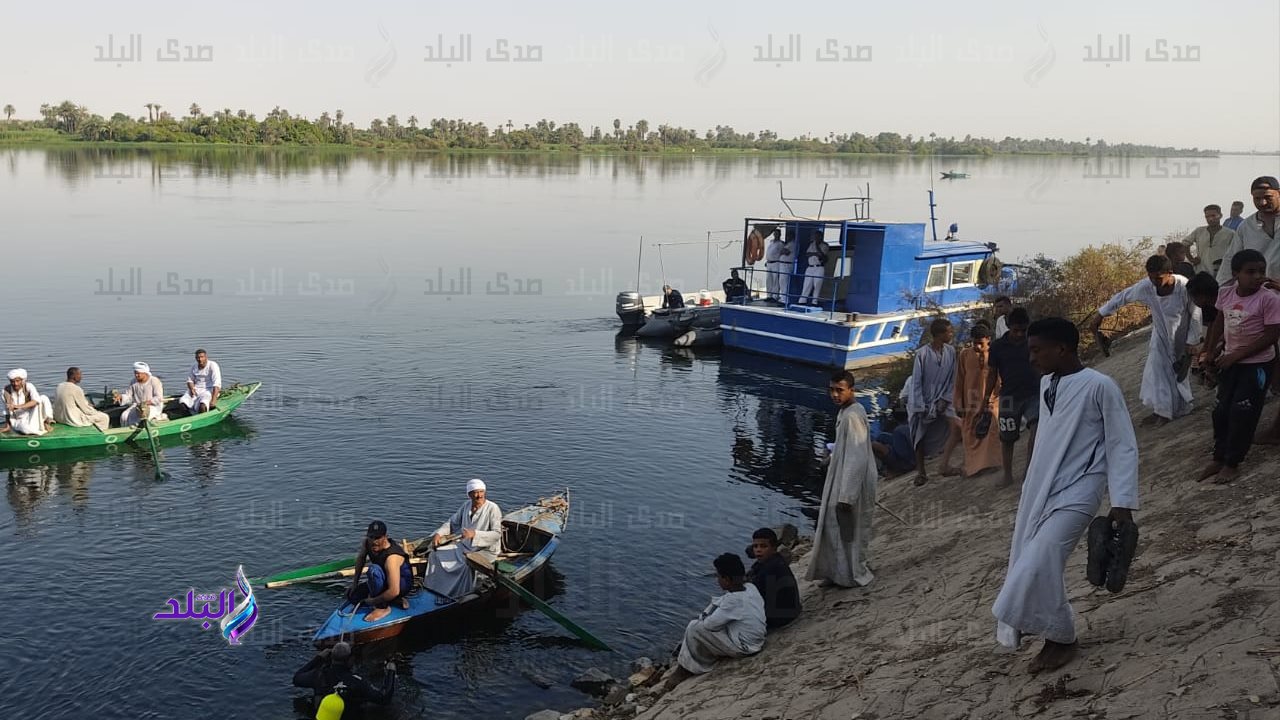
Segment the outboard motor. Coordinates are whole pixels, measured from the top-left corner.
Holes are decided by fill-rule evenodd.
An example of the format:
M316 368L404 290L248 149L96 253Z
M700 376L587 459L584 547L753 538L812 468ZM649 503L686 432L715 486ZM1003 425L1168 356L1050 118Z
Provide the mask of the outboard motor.
M645 323L645 312L642 297L639 292L625 291L618 294L616 300L616 312L624 326L639 326Z

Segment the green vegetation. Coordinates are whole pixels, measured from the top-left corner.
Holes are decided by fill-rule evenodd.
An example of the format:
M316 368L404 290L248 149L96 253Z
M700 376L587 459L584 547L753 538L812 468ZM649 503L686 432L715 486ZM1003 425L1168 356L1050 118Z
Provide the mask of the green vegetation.
M132 117L119 111L107 118L71 101L40 107L40 121L12 121L13 106L5 106L7 122L0 143L28 143L25 133L52 129L60 140L117 143L225 144L253 146L325 146L432 151L461 149L509 151L540 150L655 152L684 152L749 151L828 154L943 155L1050 154L1211 155L1217 151L1120 143L1112 145L1102 140L1025 139L1008 137L998 140L966 136L962 139L881 132L873 136L856 132L784 139L768 129L744 133L722 124L704 132L663 124L653 127L643 118L624 128L622 120L614 118L611 128L592 127L589 132L576 123L559 124L545 119L519 128L510 119L494 127L459 119L433 118L422 124L414 114L402 122L396 114L373 120L365 130L345 121L344 111L325 112L315 119L303 118L277 106L261 120L242 109L234 113L228 108L207 114L194 102L182 117L175 117L158 103L146 103L146 116Z

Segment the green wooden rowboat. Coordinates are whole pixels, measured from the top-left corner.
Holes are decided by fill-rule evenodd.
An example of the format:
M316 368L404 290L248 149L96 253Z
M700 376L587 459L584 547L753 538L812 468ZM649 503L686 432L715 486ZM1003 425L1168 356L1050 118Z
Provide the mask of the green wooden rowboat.
M9 432L0 434L0 454L15 453L48 452L75 448L104 447L139 439L145 440L144 431L135 427L109 428L107 432L100 431L95 427L73 427L57 424L48 432L41 436L19 435ZM237 384L227 388L220 394L217 408L204 413L149 424L148 432L156 439L190 432L215 425L224 420L260 387L260 381L246 384Z

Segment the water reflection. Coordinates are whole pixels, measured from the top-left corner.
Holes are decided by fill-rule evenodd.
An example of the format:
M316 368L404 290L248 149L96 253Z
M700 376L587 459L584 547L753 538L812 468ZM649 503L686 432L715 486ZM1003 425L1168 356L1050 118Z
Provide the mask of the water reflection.
M720 360L718 377L720 406L732 419L731 453L735 478L772 488L792 497L813 501L820 495L825 476L817 451L834 438L835 411L826 392L831 372L821 368L790 364L749 354L725 351ZM860 390L857 398L872 418L872 433L877 431L877 416L884 403L884 396L872 387Z
M93 472L93 462L79 461L63 465L10 468L8 472L7 499L12 509L19 528L30 528L36 509L44 500L58 496L66 497L72 510L78 514L88 509L89 495L89 485Z

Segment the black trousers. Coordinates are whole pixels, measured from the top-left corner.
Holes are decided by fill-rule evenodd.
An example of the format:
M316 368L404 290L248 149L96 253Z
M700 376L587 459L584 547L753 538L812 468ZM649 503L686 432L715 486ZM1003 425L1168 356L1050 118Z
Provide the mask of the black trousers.
M1236 467L1244 460L1251 446L1260 419L1273 365L1272 361L1266 363L1239 363L1219 372L1216 403L1212 415L1214 431L1214 460L1229 467Z

